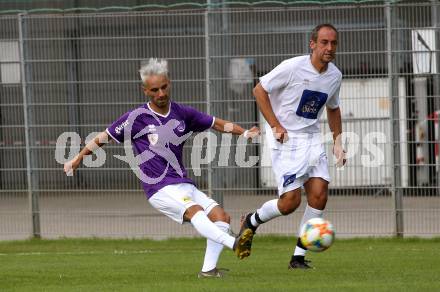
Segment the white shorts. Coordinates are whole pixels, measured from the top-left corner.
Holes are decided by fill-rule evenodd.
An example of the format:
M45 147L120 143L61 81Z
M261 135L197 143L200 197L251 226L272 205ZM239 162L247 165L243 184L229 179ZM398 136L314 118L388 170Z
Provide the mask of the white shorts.
M183 224L183 215L188 208L195 205L200 205L204 210L207 215L218 203L204 193L198 190L194 185L187 183L182 183L180 184L175 184L166 186L161 189L152 196L149 199L150 204L157 210L177 222Z
M289 141L284 144L279 143L276 146L277 149L271 149L272 166L274 171L278 186L278 192L279 196L285 193L302 187L307 180L312 177L319 177L330 182L330 177L328 169L328 162L327 158L320 134L298 134L292 137L289 132Z

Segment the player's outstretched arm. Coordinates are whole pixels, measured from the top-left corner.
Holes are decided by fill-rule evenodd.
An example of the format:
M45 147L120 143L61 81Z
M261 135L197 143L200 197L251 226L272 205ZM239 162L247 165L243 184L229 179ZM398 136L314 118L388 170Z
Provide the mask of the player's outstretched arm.
M259 82L252 91L256 99L257 104L259 109L270 126L272 128L275 139L281 143L286 142L288 139L287 130L281 125L274 112L272 106L270 102L268 94Z
M64 172L69 176L73 175L73 173L79 166L85 155L86 156L92 154L97 148L101 147L109 142L109 135L105 131L100 133L81 150L79 154L75 156L72 160L69 161L64 164ZM110 140L111 142L111 137Z
M327 114L329 127L333 135L334 146L333 147L333 153L336 158L336 166L341 167L346 163L345 155L346 151L343 149L342 140L342 129L341 112L339 107L333 109L328 107L327 108Z
M218 130L216 131L227 133L231 133L235 135L244 135L246 139L247 138L252 138L256 137L260 135L260 129L254 125L251 129L247 130L236 124L216 117L214 122L213 129Z

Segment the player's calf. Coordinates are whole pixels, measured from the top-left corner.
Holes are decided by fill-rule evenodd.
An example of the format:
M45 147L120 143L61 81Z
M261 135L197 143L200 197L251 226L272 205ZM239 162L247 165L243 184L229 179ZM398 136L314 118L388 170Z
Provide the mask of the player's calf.
M290 214L296 210L300 205L301 201L301 197L300 192L296 191L290 191L288 192L283 194L278 201L278 204L277 204L279 211L282 215L286 215Z

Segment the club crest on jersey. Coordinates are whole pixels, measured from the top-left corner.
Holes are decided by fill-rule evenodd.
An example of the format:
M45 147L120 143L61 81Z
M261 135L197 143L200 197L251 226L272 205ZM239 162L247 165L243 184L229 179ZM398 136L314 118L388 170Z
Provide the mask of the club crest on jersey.
M294 175L284 175L283 180L284 178L283 187L286 187L294 182L296 178L296 174L292 174Z
M153 145L157 144L159 136L158 134L148 134L148 136L147 136L149 141L151 145Z
M322 92L309 90L304 90L298 107L296 113L297 115L307 119L317 119L320 110L327 100L328 94Z
M186 131L185 130L185 123L184 121L180 121L180 123L177 127L177 131L182 132Z

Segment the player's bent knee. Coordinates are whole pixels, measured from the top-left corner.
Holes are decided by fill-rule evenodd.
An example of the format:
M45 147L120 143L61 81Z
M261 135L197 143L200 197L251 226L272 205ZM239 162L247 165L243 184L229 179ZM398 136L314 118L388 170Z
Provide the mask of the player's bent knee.
M230 215L223 211L217 213L213 216L208 216L211 220L211 221L215 222L220 221L228 223L230 223Z
M185 222L186 221L190 221L195 214L200 211L204 211L202 207L199 205L194 205L185 210L184 217Z
M224 216L225 215L223 219L221 220L219 220L225 222L229 224L231 219L230 215L228 213L224 212Z
M290 205L288 206L280 206L279 210L282 215L288 215L295 211L298 207L299 206L294 206Z
M208 215L208 217L211 221L215 222L220 221L225 222L229 224L230 222L230 215L223 210L220 206L215 206Z
M229 214L225 212L223 212L223 216L224 215L221 221L228 223L230 223L230 220L231 218Z
M278 205L279 210L282 215L287 215L295 211L299 206L301 201L300 202L300 198L297 198L295 197L293 198L281 200L280 198Z
M321 210L325 208L327 201L328 197L326 193L321 193L323 194L319 194L313 195L308 198L308 205L314 208L319 209Z

